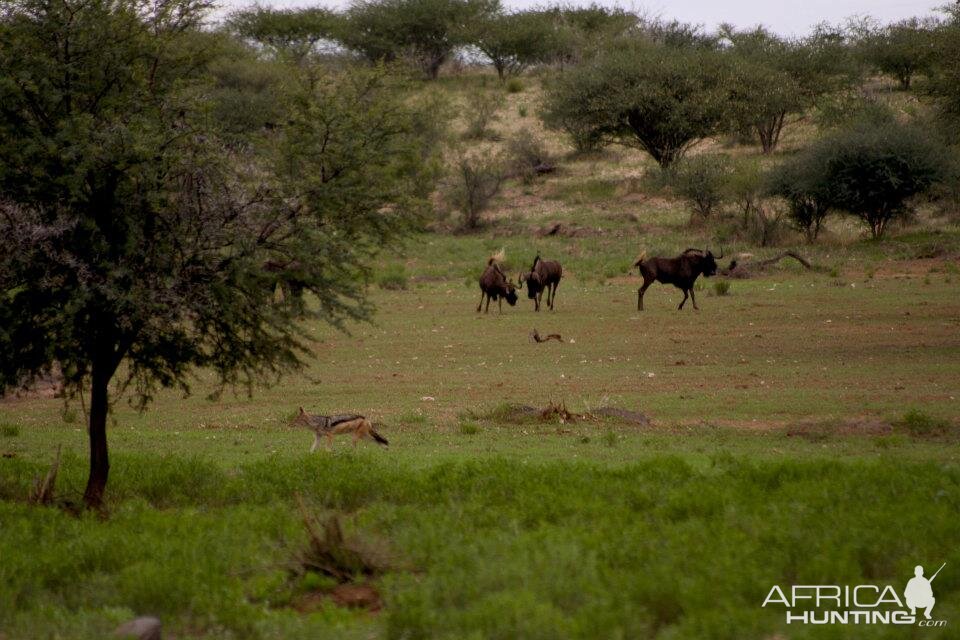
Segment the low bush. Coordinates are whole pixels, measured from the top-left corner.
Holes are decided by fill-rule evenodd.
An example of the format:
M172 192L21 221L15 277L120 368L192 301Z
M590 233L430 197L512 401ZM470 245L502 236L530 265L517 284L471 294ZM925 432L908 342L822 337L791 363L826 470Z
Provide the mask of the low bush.
M813 183L818 193L826 193L831 206L857 217L865 223L874 239L882 238L891 222L909 215L914 198L929 191L949 175L951 163L945 149L928 133L914 126L891 123L879 128L868 122L857 122L818 141L801 155L805 162L820 168Z
M480 226L482 215L492 200L499 192L506 176L503 160L499 156L479 153L472 155L461 155L449 179L447 190L447 199L462 213L462 223L465 228L474 229Z
M405 290L408 286L408 275L403 264L393 263L384 266L376 273L375 278L376 283L381 289L390 290Z
M490 125L497 119L497 113L503 106L505 102L503 95L496 91L480 91L469 97L464 113L466 120L466 130L463 136L468 139L482 139L491 137Z
M481 428L478 422L471 420L461 420L459 423L459 430L461 434L468 435L472 435L476 434L480 432Z
M947 420L932 416L918 409L911 409L904 414L901 418L894 423L894 427L914 437L923 437L928 436L943 435L949 432L951 425Z
M541 172L548 169L552 170L554 162L542 139L536 136L528 130L524 129L517 133L506 142L506 154L510 173L521 180L525 185L533 182Z
M688 202L700 220L705 220L718 209L725 199L728 180L734 171L728 157L721 154L702 154L686 158L673 164L667 171L668 180L675 193Z

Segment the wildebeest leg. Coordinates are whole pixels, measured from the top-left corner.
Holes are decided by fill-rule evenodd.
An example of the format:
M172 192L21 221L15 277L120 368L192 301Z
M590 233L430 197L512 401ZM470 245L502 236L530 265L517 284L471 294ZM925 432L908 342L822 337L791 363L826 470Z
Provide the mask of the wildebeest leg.
M543 289L541 289L536 295L534 299L535 303L535 311L537 311L538 312L540 307L543 293Z
M644 280L642 287L638 291L638 310L641 311L644 309L643 304L643 297L645 292L652 282L653 281Z
M679 306L678 305L678 310L682 310L683 306L686 301L688 297L688 290L684 288L683 293L684 291L684 297Z
M693 304L693 308L696 310L700 310L699 309L696 303L694 291L691 287L690 292L690 296Z
M491 298L489 294L487 296L487 300L485 309L485 313L488 313L489 311L489 306Z
M477 308L477 309L478 314L481 310L483 303L485 295L486 295L484 291L482 291L481 294L481 298Z
M554 283L550 294L548 303L551 310L553 310L555 302L556 290L558 286L558 283Z

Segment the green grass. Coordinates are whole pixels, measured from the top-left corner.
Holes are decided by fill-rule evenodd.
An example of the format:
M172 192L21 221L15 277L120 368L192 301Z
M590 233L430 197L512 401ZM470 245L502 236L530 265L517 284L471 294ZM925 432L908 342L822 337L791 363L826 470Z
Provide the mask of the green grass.
M349 337L316 326L315 365L276 388L213 402L203 399L210 380L201 374L191 398L163 392L145 414L118 403L109 432L113 455L106 519L25 505L33 479L45 471L58 444L64 452L57 497L77 504L84 486L86 436L82 424L66 420L62 399L18 399L0 405L0 450L0 628L9 638L103 638L123 620L138 614L158 614L173 637L234 638L465 638L719 638L820 637L809 629L785 628L780 614L759 607L771 583L873 581L901 584L916 563L958 562L960 458L955 429L960 371L959 304L947 282L911 287L911 279L876 276L871 282L836 288L828 275L785 269L737 284L737 296L700 298L701 312L674 310L680 293L659 285L647 291L645 312L635 311L636 276L598 285L571 275L559 288L557 311L535 314L526 300L502 313L475 314L475 291L458 283L422 281L406 292L373 290L380 314L373 325L352 326ZM299 495L320 514L341 514L348 534L389 547L398 567L376 581L386 606L378 616L325 604L304 613L301 600L330 581L295 577L290 565L307 540L293 496ZM286 425L299 404L317 412L359 411L382 423L390 449L337 441L333 453L306 454L313 435ZM604 405L639 410L653 419L646 428L612 420L553 421L516 414L515 405L542 406L562 402L576 415ZM946 571L938 581L938 615L950 619L960 614L960 583ZM564 335L565 344L529 342L533 327ZM854 629L843 637L893 637L893 631ZM923 407L904 415L904 404Z
M736 295L722 295L724 281L698 281L698 311L676 312L681 293L657 284L645 296L646 312L636 312L636 254L673 255L692 245L772 257L787 247L752 248L727 221L690 228L690 211L664 193L645 188L643 175L652 164L637 151L612 149L576 157L557 147L558 170L528 186L508 183L481 234L415 233L377 269L370 291L380 315L342 335L323 325L305 327L316 340L308 368L273 388L208 401L214 379L200 371L190 397L163 391L145 414L117 401L109 429L112 459L107 518L27 505L26 497L61 445L64 459L56 485L59 505L77 504L84 488L87 445L81 404L46 398L8 399L0 407L0 639L102 638L135 614L159 614L169 638L560 638L756 639L922 637L904 629L846 628L843 632L784 626L781 613L759 607L771 584L889 582L901 589L915 564L949 564L936 582L937 615L955 624L960 608L957 508L960 503L960 303L956 294L960 231L955 223L922 221L874 243L848 218L831 218L818 244L798 249L819 268L809 272L787 260L760 278L735 281ZM325 602L306 611L303 599L330 589L331 580L293 567L308 541L295 496L319 516L339 515L347 535L391 552L394 568L375 583L386 604L378 615ZM511 278L537 255L564 263L555 311L535 313L524 293L516 307L477 315L477 278L487 256L504 246ZM361 412L391 441L388 449L338 440L333 451L307 455L313 434L287 425L300 405L315 413ZM518 404L542 408L552 401L578 414L609 405L644 413L653 423L642 427L613 419L547 420L515 412ZM496 129L506 141L515 126L533 127L539 89L535 78L526 78L523 92L509 94ZM436 86L468 95L496 83L486 75L441 78ZM536 345L528 338L534 327L565 339ZM571 233L542 237L542 229L558 221ZM921 634L923 638L951 637L950 627Z
M408 286L408 277L405 267L401 264L388 264L380 268L375 275L375 280L377 284L381 289L392 290L405 290Z
M11 638L53 637L67 627L75 638L104 638L118 622L144 611L159 615L175 637L298 637L563 638L630 637L730 638L763 637L786 632L781 615L759 606L773 582L824 583L901 582L918 560L960 562L955 544L960 528L954 507L960 499L960 472L931 462L905 462L888 453L876 460L760 460L718 452L695 464L679 456L653 454L641 462L610 466L577 460L517 462L497 456L425 466L371 449L322 455L275 458L229 468L200 458L160 458L122 454L115 457L110 519L70 516L58 510L32 508L10 500L0 503L4 534L0 540L0 623ZM377 583L387 607L379 617L328 605L309 615L297 612L296 604L305 589L330 586L322 580L295 582L289 567L307 539L290 497L301 493L315 511L342 514L350 536L383 541L396 555L396 567ZM960 584L946 573L938 589L938 616L950 619L960 613ZM68 455L62 471L65 487L82 483L83 459ZM23 462L3 465L5 484L31 475L36 467ZM854 629L844 638L901 637L883 631ZM791 628L791 637L818 637Z

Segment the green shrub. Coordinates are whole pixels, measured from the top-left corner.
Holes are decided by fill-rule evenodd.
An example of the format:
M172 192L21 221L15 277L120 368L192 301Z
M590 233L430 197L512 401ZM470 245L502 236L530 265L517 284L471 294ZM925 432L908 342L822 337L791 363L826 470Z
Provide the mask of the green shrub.
M7 438L19 437L20 433L20 428L18 425L10 424L2 424L0 427L0 436Z
M713 284L714 291L717 296L725 296L729 295L730 287L730 282L727 280L716 280Z
M521 79L517 78L511 78L506 82L505 87L507 93L515 94L524 91L524 85Z
M602 439L603 444L608 447L612 448L617 446L619 440L618 436L616 432L612 430L608 430L603 434Z
M732 169L729 158L721 154L703 154L684 159L670 167L668 176L669 184L679 196L686 200L701 219L707 219L722 203L726 194L727 182L731 175Z
M61 412L61 418L65 424L75 424L78 418L78 414L75 408L70 406L65 405Z
M554 162L543 141L528 130L524 129L515 134L506 144L506 154L510 173L518 178L525 184L531 184L538 175L538 169L548 165L552 166Z
M471 420L461 420L459 423L459 430L461 434L468 435L472 435L476 434L480 432L481 428L478 422Z
M477 153L472 155L465 154L461 156L449 179L446 195L448 199L462 214L464 227L470 229L480 227L482 213L487 209L491 201L499 192L506 175L503 160L497 156Z
M815 242L821 230L823 223L830 211L832 202L829 185L824 175L824 166L813 158L809 153L802 152L775 167L764 176L764 189L767 194L783 198L787 202L789 216L796 229L804 234L807 242L811 244Z
M526 118L528 115L528 109L526 105L518 105L517 112L518 112L518 116L522 118Z
M914 437L919 437L944 434L949 430L950 424L947 420L932 416L918 409L911 409L904 414L899 420L894 423L894 427L899 429Z
M873 238L881 239L892 220L904 217L910 212L912 199L930 190L949 175L951 164L945 149L927 132L915 126L892 123L878 127L869 122L859 122L823 138L803 153L804 162L820 168L811 183L818 193L825 194L830 205L860 218L869 228Z
M408 276L404 265L397 263L393 263L384 266L376 273L375 278L376 283L381 289L390 290L405 290L408 286Z
M499 91L480 91L469 97L467 105L464 111L467 125L464 137L468 139L482 139L491 137L490 125L497 119L497 112L504 106L504 97Z

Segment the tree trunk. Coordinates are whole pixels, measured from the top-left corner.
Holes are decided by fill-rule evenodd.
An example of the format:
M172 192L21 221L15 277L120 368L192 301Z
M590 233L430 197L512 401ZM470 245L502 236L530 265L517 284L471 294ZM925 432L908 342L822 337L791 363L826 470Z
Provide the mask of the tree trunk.
M106 434L106 425L109 406L108 399L108 386L112 374L111 367L104 362L94 362L92 367L91 400L89 420L90 468L87 486L84 495L84 502L89 508L99 509L102 505L109 469L108 452Z

